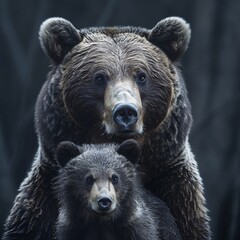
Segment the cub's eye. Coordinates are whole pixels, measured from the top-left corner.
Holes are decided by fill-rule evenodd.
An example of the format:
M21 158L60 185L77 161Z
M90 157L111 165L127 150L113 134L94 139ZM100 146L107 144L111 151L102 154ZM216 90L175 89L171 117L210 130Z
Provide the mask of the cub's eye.
M118 183L119 178L118 177L117 175L113 174L112 177L112 183L114 184Z
M92 175L87 175L89 176L86 176L85 180L86 184L90 185L94 183L94 179Z
M94 80L96 84L101 85L105 84L107 80L107 79L106 75L102 73L99 73L95 75Z
M136 81L138 82L136 83L143 84L147 81L146 80L147 76L146 75L144 72L140 72L142 73L138 73Z

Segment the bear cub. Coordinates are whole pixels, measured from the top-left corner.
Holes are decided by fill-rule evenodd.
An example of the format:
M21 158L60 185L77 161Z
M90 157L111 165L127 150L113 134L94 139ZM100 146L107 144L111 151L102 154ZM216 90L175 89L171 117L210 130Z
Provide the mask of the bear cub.
M59 213L56 228L56 235L58 240L71 240L75 239L88 240L134 240L181 239L179 231L169 210L164 203L142 187L139 176L135 164L137 162L140 152L138 143L133 140L126 140L120 146L112 144L84 145L80 147L71 142L64 142L59 145L56 156L57 160L61 166L59 173L54 182L54 186L59 204Z

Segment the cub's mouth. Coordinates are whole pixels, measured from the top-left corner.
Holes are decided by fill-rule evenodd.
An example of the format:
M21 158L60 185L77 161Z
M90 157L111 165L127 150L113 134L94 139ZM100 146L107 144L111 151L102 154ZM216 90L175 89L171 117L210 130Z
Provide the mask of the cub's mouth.
M97 213L98 215L105 216L110 214L115 211L113 210L115 209L109 210L102 210L98 209L100 210L94 210L96 214Z

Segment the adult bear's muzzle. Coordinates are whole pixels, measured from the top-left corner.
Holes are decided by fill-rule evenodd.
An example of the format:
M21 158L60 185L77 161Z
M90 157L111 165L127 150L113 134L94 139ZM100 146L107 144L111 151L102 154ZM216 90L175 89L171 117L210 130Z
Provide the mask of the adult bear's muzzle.
M105 111L103 124L105 125L107 133L112 134L138 134L142 132L143 125L142 118L142 105L138 87L137 88L136 83L129 79L121 81L117 81L110 84L106 90L105 101Z

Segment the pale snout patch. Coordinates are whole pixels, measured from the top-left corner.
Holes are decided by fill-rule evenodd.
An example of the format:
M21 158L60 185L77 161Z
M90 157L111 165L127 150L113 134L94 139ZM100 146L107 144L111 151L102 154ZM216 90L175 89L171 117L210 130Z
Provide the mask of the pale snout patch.
M140 95L139 90L136 83L131 80L122 80L124 81L119 81L111 83L108 86L105 93L105 101L103 119L103 126L105 126L106 132L109 134L122 134L121 129L114 119L114 111L118 105L127 105L132 106L136 110L137 116L137 121L129 127L129 133L134 135L135 134L141 134L143 130L143 115L142 104Z
M92 186L89 198L89 204L93 211L94 211L101 214L107 214L115 210L117 203L116 194L115 189L111 181L107 180L103 180L99 181L95 181L93 185ZM105 210L103 210L100 206L99 201L104 198L109 199L110 202L111 200L110 206Z

